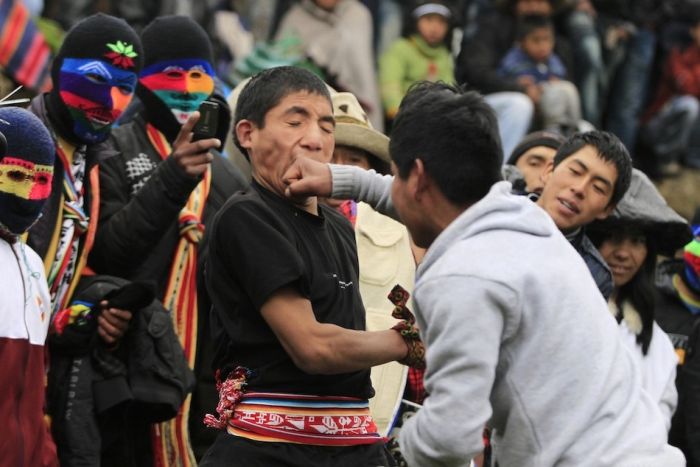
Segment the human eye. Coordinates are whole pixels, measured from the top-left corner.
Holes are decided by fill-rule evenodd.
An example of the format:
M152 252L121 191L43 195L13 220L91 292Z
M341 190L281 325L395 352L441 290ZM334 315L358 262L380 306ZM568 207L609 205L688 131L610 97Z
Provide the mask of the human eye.
M51 178L48 174L44 173L37 173L34 178L35 182L39 185L46 185L50 183L51 179Z
M189 72L190 77L196 79L202 78L206 73L203 67L197 65L197 66L192 67Z
M608 191L607 186L600 184L594 184L593 187L596 192L602 195L607 195Z
M107 83L107 79L105 76L95 73L87 73L85 76L88 80L96 84L105 84Z
M8 179L14 182L20 183L23 182L29 178L27 174L20 170L8 170L7 175Z
M637 245L641 245L646 243L646 237L642 234L638 234L634 236L631 238L633 244Z
M181 78L184 74L184 70L180 67L174 66L169 66L164 69L163 72L168 78L177 79Z

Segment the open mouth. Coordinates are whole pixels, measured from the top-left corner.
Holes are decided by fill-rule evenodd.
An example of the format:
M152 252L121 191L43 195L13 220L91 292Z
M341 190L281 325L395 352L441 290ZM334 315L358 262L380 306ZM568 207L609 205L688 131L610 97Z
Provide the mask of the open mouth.
M559 198L558 200L562 206L572 213L574 214L578 214L581 212L580 211L577 205L570 202L566 200L562 199Z
M97 108L85 109L85 113L88 120L92 123L103 126L112 124L114 122L115 118L113 111L109 109L102 107Z

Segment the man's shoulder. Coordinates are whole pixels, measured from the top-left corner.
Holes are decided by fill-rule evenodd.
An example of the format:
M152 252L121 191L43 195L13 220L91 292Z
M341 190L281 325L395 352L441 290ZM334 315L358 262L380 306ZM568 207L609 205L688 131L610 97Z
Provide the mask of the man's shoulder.
M244 211L257 212L255 211L264 212L271 211L270 207L266 204L259 193L251 187L248 187L231 195L221 209L221 212L235 212Z

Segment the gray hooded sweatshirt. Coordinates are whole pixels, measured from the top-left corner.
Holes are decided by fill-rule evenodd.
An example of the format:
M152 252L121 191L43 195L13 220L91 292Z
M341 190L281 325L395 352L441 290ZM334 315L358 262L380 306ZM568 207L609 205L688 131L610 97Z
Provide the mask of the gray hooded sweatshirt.
M560 232L546 212L524 197L512 195L509 182L498 182L485 197L465 211L436 238L417 271L414 298L415 313L427 349L425 387L429 395L422 409L404 424L400 433L401 451L411 467L468 466L471 459L483 450L482 431L486 425L494 428L494 456L502 467L590 466L603 467L684 467L683 454L666 443L665 423L657 405L642 388L640 370L618 335L619 331L583 260ZM380 204L391 204L387 196L390 179L369 175L362 180L364 194ZM334 166L334 195L344 194L342 178Z
M682 453L667 445L664 421L656 404L641 387L640 371L619 338L617 327L584 262L544 211L525 198L512 195L509 182L496 183L487 196L460 215L432 244L417 272L414 294L416 315L427 350L426 391L430 394L421 410L404 424L400 436L401 449L410 466L460 466L483 450L481 432L486 424L494 429L494 454L500 466L684 466Z

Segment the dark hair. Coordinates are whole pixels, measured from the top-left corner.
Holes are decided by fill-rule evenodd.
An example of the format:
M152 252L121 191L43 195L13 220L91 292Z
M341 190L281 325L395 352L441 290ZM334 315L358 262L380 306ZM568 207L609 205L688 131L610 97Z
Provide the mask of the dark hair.
M406 179L416 159L421 159L427 172L436 182L439 188L449 201L461 205L473 203L485 196L493 184L501 179L502 150L495 113L478 92L464 90L442 82L435 83L422 81L411 86L401 104L392 129L390 145L390 154L398 169L398 176Z
M608 206L617 204L624 195L630 186L632 174L632 160L627 150L618 137L611 133L603 131L595 130L590 132L575 133L571 136L561 145L556 154L554 160L554 167L556 167L564 160L586 146L591 146L596 149L599 157L605 161L614 164L617 170L617 177L615 182L611 199Z
M624 225L617 223L601 230L592 230L586 231L596 247L600 248L603 242L614 237L624 237L640 233L644 235L647 248L647 255L641 267L628 283L618 289L615 302L619 310L623 309L623 302L628 301L640 315L642 322L642 330L636 337L636 343L642 347L642 354L646 355L651 341L653 330L654 312L656 305L656 288L654 280L656 273L657 247L649 233L640 226L633 223ZM617 317L618 322L623 318L622 313Z
M328 88L320 78L308 70L292 66L283 66L265 70L253 76L241 92L238 98L234 118L234 142L244 155L248 152L241 146L235 131L236 124L244 119L252 122L259 128L264 128L266 114L288 95L299 92L306 92L326 97L332 109L332 102Z
M542 15L527 15L517 19L515 31L517 41L522 41L529 35L538 29L547 28L553 32L554 28L553 23L549 17Z

